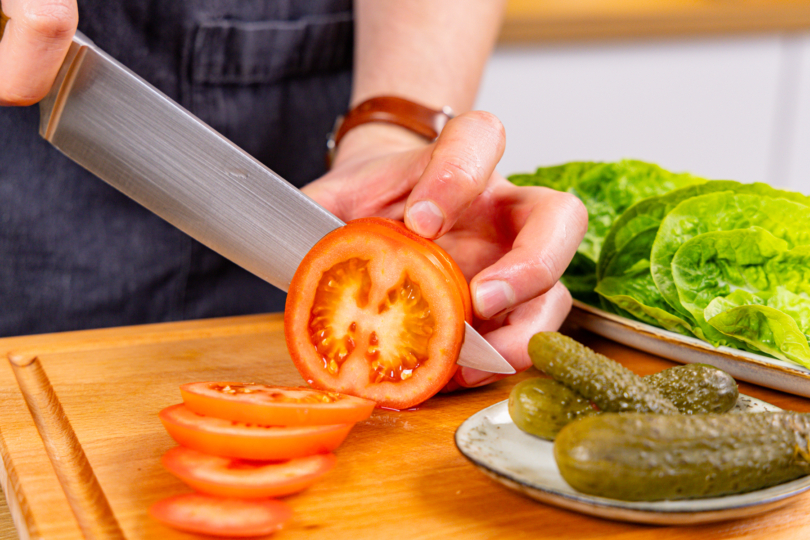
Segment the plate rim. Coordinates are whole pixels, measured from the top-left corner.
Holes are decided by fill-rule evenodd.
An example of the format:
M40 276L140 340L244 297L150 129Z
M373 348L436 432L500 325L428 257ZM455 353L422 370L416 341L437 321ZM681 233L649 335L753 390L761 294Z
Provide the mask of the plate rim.
M470 423L479 418L484 418L495 409L508 406L508 399L491 405L475 413L462 422L456 430L454 436L454 442L459 452L474 465L487 475L510 489L547 504L607 519L648 524L687 525L727 520L740 517L757 515L780 507L790 503L792 498L810 490L810 474L775 486L771 486L762 490L796 485L762 500L743 503L728 507L691 510L659 508L643 508L657 503L674 501L627 501L576 493L570 494L538 486L501 472L466 452L460 441L464 431L471 429ZM741 394L743 396L781 410L777 407L753 397ZM734 495L704 499L720 499Z

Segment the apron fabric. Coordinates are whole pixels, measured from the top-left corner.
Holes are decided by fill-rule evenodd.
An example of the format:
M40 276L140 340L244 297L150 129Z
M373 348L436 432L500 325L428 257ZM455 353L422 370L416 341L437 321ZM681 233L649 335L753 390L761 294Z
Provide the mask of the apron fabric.
M0 336L5 336L279 311L283 309L284 293L219 256L74 164L38 136L39 107L0 108ZM80 28L97 45L299 188L324 173L325 136L349 102L353 43L352 0L79 0Z

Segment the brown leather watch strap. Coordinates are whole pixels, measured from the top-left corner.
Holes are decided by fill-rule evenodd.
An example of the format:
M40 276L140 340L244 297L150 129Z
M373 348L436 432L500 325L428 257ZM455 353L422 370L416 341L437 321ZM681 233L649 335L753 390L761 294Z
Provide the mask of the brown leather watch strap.
M396 96L381 96L369 99L361 103L343 115L337 118L334 128L327 143L328 153L327 159L330 164L338 145L343 137L352 129L360 125L371 122L382 122L398 125L422 136L431 141L438 137L445 125L455 115L449 107L445 107L441 110L435 110L411 101Z

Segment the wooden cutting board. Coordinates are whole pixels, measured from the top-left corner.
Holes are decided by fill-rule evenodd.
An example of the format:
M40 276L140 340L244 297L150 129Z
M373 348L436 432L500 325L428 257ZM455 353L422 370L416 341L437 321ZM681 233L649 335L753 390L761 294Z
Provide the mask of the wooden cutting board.
M514 382L536 374L533 370L485 388L434 398L414 412L376 411L370 419L357 425L339 451L337 467L305 493L286 498L296 514L285 530L275 535L275 539L445 539L562 538L593 539L690 539L699 536L715 539L742 538L794 539L810 537L810 494L801 496L784 508L754 518L698 527L649 527L597 519L543 505L509 491L481 474L455 448L452 435L460 423L478 410L505 399ZM129 539L178 539L195 537L167 529L147 516L147 508L159 499L189 490L160 467L160 456L174 445L156 417L159 410L180 400L180 383L203 380L245 380L297 386L303 383L287 355L279 314L28 337L0 339L0 360L9 352L37 355L125 537ZM2 483L20 538L81 539L81 535L9 365L0 361L0 448L3 462ZM643 375L669 367L674 364L585 333L576 337ZM788 409L810 412L810 401L742 383L741 391Z

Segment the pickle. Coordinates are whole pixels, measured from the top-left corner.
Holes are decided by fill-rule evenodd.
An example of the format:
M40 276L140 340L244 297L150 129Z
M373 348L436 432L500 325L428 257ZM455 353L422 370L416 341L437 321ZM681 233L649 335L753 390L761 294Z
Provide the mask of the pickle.
M642 378L646 382L655 388L675 405L682 414L723 413L733 408L737 402L739 394L736 382L731 375L713 366L705 364L687 364L673 367L654 374L648 375Z
M568 423L579 418L598 413L589 400L584 398L574 391L553 379L541 378L531 378L523 381L515 385L510 394L508 402L508 411L511 418L518 428L523 431L542 438L553 440L559 431Z
M528 351L534 366L596 404L601 411L618 412L640 412L666 414L675 414L679 412L673 403L640 377L618 363L596 352L568 337L555 332L542 332L534 335L530 340Z
M735 415L710 414L696 415L661 415L632 413L618 414L609 413L585 418L569 424L558 434L554 446L554 455L561 475L574 489L587 494L624 500L637 501L714 497L751 491L786 482L810 473L810 455L807 448L810 435L810 415L790 412L769 412Z

